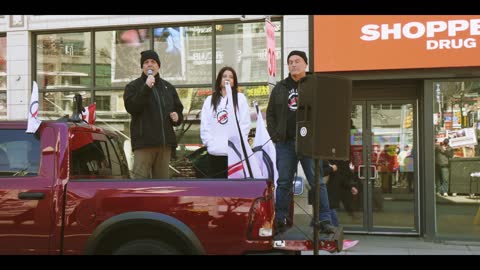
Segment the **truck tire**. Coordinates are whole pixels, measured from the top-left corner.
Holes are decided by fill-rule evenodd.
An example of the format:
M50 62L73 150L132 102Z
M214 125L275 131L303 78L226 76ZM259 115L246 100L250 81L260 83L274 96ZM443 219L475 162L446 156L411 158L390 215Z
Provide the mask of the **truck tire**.
M113 251L113 255L170 255L181 254L175 248L161 241L153 239L142 239L140 240L134 240L126 243L121 246Z

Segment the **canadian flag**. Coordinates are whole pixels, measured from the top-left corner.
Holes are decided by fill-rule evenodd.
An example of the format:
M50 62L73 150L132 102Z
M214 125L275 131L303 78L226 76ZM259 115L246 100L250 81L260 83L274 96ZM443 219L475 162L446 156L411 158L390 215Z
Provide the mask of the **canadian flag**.
M38 86L36 82L34 80L33 84L31 97L28 116L28 124L27 128L26 133L35 133L39 127L42 121L38 119L39 106L38 97Z
M83 120L89 124L93 124L92 125L95 123L96 115L96 103L93 103L84 108L84 111L82 111L82 120Z

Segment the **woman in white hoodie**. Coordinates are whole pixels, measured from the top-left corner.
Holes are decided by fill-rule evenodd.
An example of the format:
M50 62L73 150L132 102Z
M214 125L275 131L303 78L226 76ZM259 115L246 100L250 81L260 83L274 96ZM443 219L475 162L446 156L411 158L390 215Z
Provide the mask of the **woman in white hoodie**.
M247 139L250 128L250 115L248 103L244 94L238 92L238 82L236 73L233 68L226 66L219 71L215 84L215 88L211 95L205 101L201 113L201 117L200 134L202 142L207 148L208 154L209 172L209 176L213 178L228 178L228 126L235 123L235 115L228 115L228 106L233 106L237 112L240 128L243 136ZM225 81L229 81L232 91L233 102L228 100L225 85Z

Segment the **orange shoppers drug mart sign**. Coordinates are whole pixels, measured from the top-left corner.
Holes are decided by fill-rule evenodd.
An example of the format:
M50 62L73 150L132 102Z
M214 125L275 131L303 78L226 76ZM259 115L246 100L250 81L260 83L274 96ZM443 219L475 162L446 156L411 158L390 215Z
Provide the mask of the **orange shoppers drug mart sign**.
M338 71L400 69L480 66L480 15L474 16L452 15L430 15L426 16L406 15L315 15L314 19L314 72Z

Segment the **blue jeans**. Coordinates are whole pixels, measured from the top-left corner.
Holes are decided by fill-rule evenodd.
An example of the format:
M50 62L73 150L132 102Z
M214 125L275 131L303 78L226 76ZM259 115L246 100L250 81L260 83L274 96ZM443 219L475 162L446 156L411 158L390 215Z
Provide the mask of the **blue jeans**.
M339 226L338 218L337 214L336 209L330 209L330 213L332 224L333 225L337 227Z
M306 177L311 187L314 188L314 160L310 158L297 156L295 149L295 140L289 140L284 142L279 142L275 144L276 154L276 162L278 173L275 208L277 221L282 221L289 217L290 207L292 199L292 192L294 176L297 170L298 162L300 161ZM329 204L326 185L323 179L323 170L320 168L320 209L319 222L326 221L331 222Z

